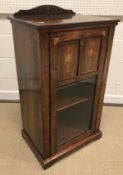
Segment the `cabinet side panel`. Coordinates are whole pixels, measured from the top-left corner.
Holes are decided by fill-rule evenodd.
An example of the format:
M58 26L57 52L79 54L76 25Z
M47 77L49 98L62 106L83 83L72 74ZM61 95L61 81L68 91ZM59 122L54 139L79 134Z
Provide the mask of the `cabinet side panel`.
M115 29L115 26L113 26L109 28L109 32L107 46L106 50L105 61L103 71L102 81L101 84L102 82L101 86L100 95L98 105L99 107L98 108L96 122L96 129L99 129L101 118L102 109L103 105L104 95L106 86L107 76L109 65L111 53L113 41Z
M38 43L38 36L36 30L25 26L18 23L13 23L13 33L15 50L16 60L18 79L19 88L20 96L21 107L22 117L23 127L26 132L32 141L34 145L35 145L42 155L44 155L43 140L43 129L42 108L42 82L41 78L40 61L38 49L39 48Z

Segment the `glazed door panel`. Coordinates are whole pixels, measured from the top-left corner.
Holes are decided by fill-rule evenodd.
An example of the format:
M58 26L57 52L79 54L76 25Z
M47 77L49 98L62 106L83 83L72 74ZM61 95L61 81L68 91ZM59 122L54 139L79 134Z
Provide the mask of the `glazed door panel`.
M91 134L94 130L95 117L96 111L92 111L94 110L98 100L100 87L101 75L100 73L103 68L105 53L106 39L109 31L105 28L100 28L96 30L92 29L66 32L61 32L55 33L50 36L50 46L51 82L51 153L52 155L64 147L64 146L72 144L77 139L81 139L87 135Z
M91 129L91 122L92 112L93 102L95 90L96 80L96 76L93 76L85 80L62 87L57 90L57 105L56 120L56 124L57 128L56 133L57 147L62 146L62 145L67 143L76 137L80 136L90 131Z

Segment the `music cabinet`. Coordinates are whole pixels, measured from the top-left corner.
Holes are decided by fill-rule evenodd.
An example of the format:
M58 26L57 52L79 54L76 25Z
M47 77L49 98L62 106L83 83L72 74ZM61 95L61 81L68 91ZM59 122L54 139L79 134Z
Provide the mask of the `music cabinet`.
M115 26L119 20L92 16L85 16L76 14L71 10L67 10L56 6L48 5L44 5L28 10L21 10L9 18L12 23L16 60L18 80L19 87L23 126L22 135L44 168L46 168L53 164L56 160L88 143L101 137L101 132L99 128L105 88L108 68L110 57L113 38Z

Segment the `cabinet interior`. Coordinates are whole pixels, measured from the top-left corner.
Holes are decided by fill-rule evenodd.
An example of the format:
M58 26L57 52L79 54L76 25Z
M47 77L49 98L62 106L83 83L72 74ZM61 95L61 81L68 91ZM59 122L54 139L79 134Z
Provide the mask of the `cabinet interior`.
M86 79L72 84L67 86L63 86L62 88L58 88L57 91L57 110L56 117L57 125L56 123L57 129L57 144L58 146L66 143L73 138L74 138L85 133L86 132L90 129L91 121L91 116L93 104L94 96L96 81L96 76L92 76L92 77Z

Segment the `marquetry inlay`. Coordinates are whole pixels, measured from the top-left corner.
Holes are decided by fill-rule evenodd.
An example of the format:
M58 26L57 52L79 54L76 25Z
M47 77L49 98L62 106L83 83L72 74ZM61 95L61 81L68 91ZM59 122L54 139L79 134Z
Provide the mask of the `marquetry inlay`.
M65 56L65 62L66 72L69 73L70 71L70 66L71 60L72 56L71 58L71 51L70 53L71 48L69 47L68 46L67 53Z

